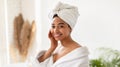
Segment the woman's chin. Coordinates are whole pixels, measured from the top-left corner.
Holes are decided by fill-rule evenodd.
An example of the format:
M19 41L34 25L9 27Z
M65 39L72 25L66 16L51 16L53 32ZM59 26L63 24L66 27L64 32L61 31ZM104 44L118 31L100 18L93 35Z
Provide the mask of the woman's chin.
M55 38L56 41L60 41L62 39L60 38Z

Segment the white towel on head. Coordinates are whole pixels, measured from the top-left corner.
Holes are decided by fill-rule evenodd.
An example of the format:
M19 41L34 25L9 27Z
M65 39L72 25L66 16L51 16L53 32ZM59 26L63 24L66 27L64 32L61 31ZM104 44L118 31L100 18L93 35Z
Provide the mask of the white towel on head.
M52 11L52 13L51 11L49 16L52 20L54 18L52 17L56 14L64 21L68 24L69 24L72 29L73 29L73 28L75 25L77 21L79 15L78 8L72 5L66 4L59 2L56 6Z

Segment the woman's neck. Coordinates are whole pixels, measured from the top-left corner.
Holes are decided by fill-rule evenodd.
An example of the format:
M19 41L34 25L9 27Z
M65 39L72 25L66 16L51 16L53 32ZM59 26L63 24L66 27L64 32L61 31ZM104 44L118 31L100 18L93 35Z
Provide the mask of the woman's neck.
M74 44L74 42L70 36L60 41L62 46L65 47L69 47L73 42Z

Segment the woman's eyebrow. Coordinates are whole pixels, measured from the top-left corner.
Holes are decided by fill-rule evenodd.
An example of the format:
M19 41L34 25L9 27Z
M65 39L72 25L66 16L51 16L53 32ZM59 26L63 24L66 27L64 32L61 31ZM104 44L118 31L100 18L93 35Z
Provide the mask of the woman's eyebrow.
M55 25L53 22L51 25Z
M61 23L63 22L59 23L57 24L59 25L64 25L66 23ZM51 25L56 25L54 23Z
M57 25L64 25L66 23L60 23Z

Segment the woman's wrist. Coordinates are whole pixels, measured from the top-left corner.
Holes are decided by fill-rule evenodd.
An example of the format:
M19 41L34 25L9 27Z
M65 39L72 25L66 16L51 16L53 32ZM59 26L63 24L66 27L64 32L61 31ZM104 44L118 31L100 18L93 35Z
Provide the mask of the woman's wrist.
M46 53L39 58L39 62L42 62L46 59L51 56L51 55L55 49L56 48L50 48L45 52Z
M57 47L53 47L51 46L48 50L48 51L53 52L56 48Z

